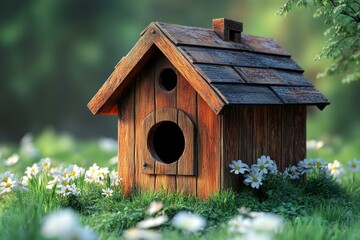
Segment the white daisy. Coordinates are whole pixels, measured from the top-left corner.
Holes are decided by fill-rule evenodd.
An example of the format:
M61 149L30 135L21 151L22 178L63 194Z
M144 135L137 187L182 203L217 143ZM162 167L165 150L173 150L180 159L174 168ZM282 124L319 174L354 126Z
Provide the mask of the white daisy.
M334 160L334 162L332 163L328 163L328 169L330 170L330 174L335 177L340 175L343 171L343 168L341 164L338 160Z
M311 170L315 168L316 164L315 166L315 161L312 159L304 159L304 160L299 162L298 164L298 168L300 171L301 175L302 175L306 173L306 174L310 174Z
M5 165L7 166L11 166L17 163L19 159L20 158L18 154L14 154L12 155L5 161Z
M109 175L110 181L110 186L119 186L121 181L122 181L122 178L119 177L117 172L113 170L114 171L111 171Z
M204 229L205 225L206 225L206 221L202 216L188 212L178 212L174 217L172 221L172 224L177 228L190 232L195 232Z
M11 192L13 188L14 189L17 186L17 182L9 177L6 181L2 181L0 184L0 195L4 194L8 192Z
M360 160L358 160L354 159L354 160L348 162L347 165L349 170L353 172L357 172L360 171Z
M39 170L39 167L37 163L35 163L30 167L26 167L26 169L25 174L31 179L38 174Z
M297 167L295 166L289 166L291 167L287 167L284 172L284 175L290 178L291 179L299 179L300 177L300 173Z
M149 207L146 212L150 215L152 215L158 212L163 208L164 204L162 202L158 201L154 201L152 202L151 202Z
M162 215L154 218L148 218L137 223L136 227L139 228L146 229L156 227L161 225L167 222L168 221L168 217L166 215Z
M39 164L39 169L43 171L44 172L50 169L51 163L51 159L49 158L44 158L46 159L41 159L40 163Z
M106 189L102 189L102 195L106 197L111 197L113 192L114 191L109 188L104 188Z
M252 171L253 172L249 172L251 173L247 175L245 180L244 181L245 184L251 184L252 189L253 188L257 188L258 190L261 184L262 186L262 175L261 173Z
M248 165L242 162L242 160L236 160L238 161L233 160L231 164L228 166L231 168L230 173L234 172L235 174L239 174L239 173L243 174L246 172L244 171L249 171L249 169Z

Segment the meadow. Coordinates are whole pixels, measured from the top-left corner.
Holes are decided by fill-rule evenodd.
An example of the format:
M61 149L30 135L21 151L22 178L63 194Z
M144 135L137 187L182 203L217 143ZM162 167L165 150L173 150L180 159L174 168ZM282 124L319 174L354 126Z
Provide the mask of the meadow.
M229 190L222 191L205 200L179 193L153 192L135 192L129 197L122 195L123 184L116 174L117 166L116 158L117 150L116 140L110 139L79 140L65 134L57 134L49 129L33 139L28 133L19 144L0 144L0 239L181 239L185 238L192 239L360 239L360 161L354 159L353 155L358 153L360 143L354 141L350 144L335 140L326 142L316 141L308 141L308 159L294 169L284 173L273 172L269 166L267 175L260 176L263 185L244 185L239 194ZM243 167L239 162L234 162L232 175ZM266 163L258 160L258 167ZM302 175L306 175L306 182ZM252 170L248 167L248 173Z

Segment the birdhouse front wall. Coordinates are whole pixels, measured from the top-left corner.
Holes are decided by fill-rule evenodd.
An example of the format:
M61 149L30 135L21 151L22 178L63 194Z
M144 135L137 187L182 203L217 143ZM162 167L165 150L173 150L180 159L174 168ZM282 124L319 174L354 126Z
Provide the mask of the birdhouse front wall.
M220 137L221 116L216 115L204 100L200 97L189 83L183 76L167 59L163 54L159 53L150 59L131 82L127 89L118 102L119 174L123 179L126 194L134 188L142 190L156 190L165 189L169 191L175 190L197 195L201 197L206 197L220 189L221 142ZM168 131L174 131L174 137L180 140L174 142L179 146L167 146L172 151L163 150L160 143L157 148L157 138L168 137ZM175 73L176 81L171 80ZM166 140L162 143L167 144Z

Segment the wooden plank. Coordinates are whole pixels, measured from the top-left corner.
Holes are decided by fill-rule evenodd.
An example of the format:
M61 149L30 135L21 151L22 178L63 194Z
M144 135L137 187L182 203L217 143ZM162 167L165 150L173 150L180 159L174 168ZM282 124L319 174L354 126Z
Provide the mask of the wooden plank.
M178 73L177 98L177 108L182 111L183 111L188 115L195 125L197 124L197 96L196 92L182 75ZM193 173L193 175L197 175L197 169L196 152L197 146L196 141L194 138L193 152L194 156L185 158L184 161L178 161L178 174L187 175ZM176 179L177 181L177 190L181 191L185 194L196 194L196 176L184 176L178 175ZM180 117L178 120L179 125L181 125L183 120Z
M273 69L261 68L260 68L259 68L237 67L236 69L241 72L245 79L248 83L257 84L278 85L288 85L287 81L283 80Z
M148 30L139 40L129 53L117 64L115 69L109 77L95 95L90 101L87 106L93 114L117 114L117 100L126 88L145 65L157 50L157 49L153 47L153 43L154 35Z
M156 23L170 39L177 45L189 45L209 47L213 47L225 49L244 50L249 51L260 52L279 55L290 56L290 54L284 49L273 39L265 37L260 37L243 34L241 34L241 43L235 42L231 42L223 41L220 37L216 35L212 29L208 29L195 27L184 26L172 24L162 23Z
M155 72L151 65L147 65L140 74L140 75L136 82L135 101L135 125L136 133L135 137L136 147L135 155L136 159L136 184L143 189L154 189L155 183L155 179L154 175L145 174L139 170L143 168L144 154L148 152L146 148L142 147L147 145L147 138L144 138L143 134L141 130L143 121L150 113L154 111L155 107L154 90L154 76ZM155 118L153 121L155 122Z
M213 193L219 190L220 186L220 178L219 174L220 170L220 116L218 116L209 108L207 104L203 99L199 97L197 110L198 114L198 169L197 192L198 197L205 198L209 196Z
M222 152L221 161L221 189L231 188L235 190L240 190L242 183L241 183L243 179L241 175L236 175L230 172L231 168L229 166L233 160L239 160L240 158L239 154L240 138L240 128L243 123L239 121L239 111L242 109L238 107L230 107L222 116L221 138L222 142L221 147Z
M284 105L282 108L282 158L280 163L278 167L279 170L282 171L287 167L293 163L294 151L294 136L295 132L294 119L294 107L292 106L288 106Z
M281 100L272 92L270 88L266 86L238 84L219 84L217 83L212 85L222 97L229 104L282 104Z
M306 106L294 106L295 121L294 128L294 155L292 164L295 165L300 161L306 158L306 118L307 114L306 110Z
M267 136L268 132L267 125L268 120L267 117L267 106L253 106L253 145L254 143L253 149L253 153L254 159L256 162L258 158L263 155L269 155L268 146Z
M257 160L255 159L254 161L253 152L253 106L240 106L238 107L239 111L239 115L240 131L239 153L239 157L241 160L249 165L249 167Z
M282 158L282 153L283 149L282 144L282 106L268 106L268 114L267 119L268 119L267 123L268 133L267 137L268 145L269 155L276 163L278 167Z
M195 64L195 66L198 70L201 75L210 83L245 83L245 82L241 77L232 67L228 66L219 65L199 64Z
M313 87L305 87L283 86L271 86L272 90L281 98L284 103L289 104L309 104L307 105L314 104L325 104L325 105L329 104L329 102L318 90Z
M216 64L233 66L246 67L271 68L283 69L299 71L303 71L291 58L287 57L271 55L267 55L258 53L248 52L243 52L231 50L211 48L195 47L191 46L181 46L180 49L187 54L194 64L199 63Z
M123 179L124 187L124 195L130 195L131 191L135 184L135 124L135 109L134 88L130 88L127 92L119 101L119 105L118 130L118 170L119 176Z
M142 165L141 172L145 174L154 174L155 172L155 160L152 156L150 152L150 148L148 145L148 135L155 123L155 113L154 111L145 117L141 124L140 133L140 139L138 139L138 143L140 146L141 151L142 149L141 157Z
M312 85L305 77L302 73L297 72L280 70L276 69L277 70L274 70L277 74L282 80L287 82L289 85L304 86L312 86Z
M150 28L149 31L153 30L159 36L154 40L156 45L164 54L167 58L182 75L188 80L190 84L195 90L209 105L216 114L219 114L225 105L225 103L222 99L203 78L194 68L192 65L182 53L166 36L159 28Z
M243 29L243 23L231 20L224 18L217 18L212 20L213 31L225 41L241 42L241 33Z
M176 71L172 64L168 61L164 55L160 55L158 59L155 64L156 69L155 80L155 89L156 119L157 123L167 118L173 120L176 124L177 120L177 113L176 111L171 114L167 111L163 112L160 110L163 108L176 108L176 104L177 88L176 88L171 91L166 91L162 89L159 83L159 79L161 74L164 69L170 68ZM159 175L167 173L172 174L176 174L177 170L177 164L167 164L156 162L155 167L156 178L155 183L155 187L157 191L163 188L167 190L176 190L176 177L168 175Z

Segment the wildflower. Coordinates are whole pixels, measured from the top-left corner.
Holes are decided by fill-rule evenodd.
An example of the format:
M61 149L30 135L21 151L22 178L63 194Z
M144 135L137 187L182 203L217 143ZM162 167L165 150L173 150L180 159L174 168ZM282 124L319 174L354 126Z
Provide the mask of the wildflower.
M229 230L231 232L239 233L241 234L245 234L252 226L252 224L249 218L243 218L245 217L241 215L237 215L228 222Z
M102 195L104 195L106 197L111 197L113 192L114 191L109 188L104 188L106 189L102 189Z
M117 141L115 139L109 138L102 138L100 139L99 139L98 143L101 150L107 152L113 152L117 151L118 145Z
M29 180L27 176L23 176L20 181L18 181L17 185L17 189L21 191L25 191L29 189L27 189L28 184L28 180Z
M252 169L256 170L257 171L262 174L266 174L268 173L268 169L270 161L269 162L270 158L271 157L265 156L264 155L259 158L258 157L257 164L252 165Z
M151 202L149 207L146 212L150 215L152 215L160 211L163 207L164 206L162 202L158 201L154 201L152 202Z
M324 144L323 141L310 140L306 142L306 145L307 149L312 150L317 150L323 147Z
M108 168L106 167L104 168L100 168L98 172L98 176L99 180L104 180L106 175L110 172Z
M73 180L80 177L80 176L84 171L84 169L80 167L75 164L73 165L69 165L69 167L64 170L64 174L65 172L66 174L69 178L69 179Z
M35 163L31 166L33 167L26 167L25 175L26 174L31 180L32 178L32 177L37 175L39 171L39 167L37 163Z
M44 158L46 159L41 159L40 163L39 164L39 169L43 171L44 172L48 170L49 168L50 170L51 160L50 158Z
M138 239L151 240L157 240L162 239L162 235L154 230L142 229L132 228L134 229L129 229L125 231L123 235L125 239L134 240Z
M354 159L354 160L348 162L347 165L349 170L353 172L355 172L360 171L360 160L358 160Z
M119 186L121 181L122 181L122 178L119 177L117 172L113 171L111 171L109 175L110 181L110 186Z
M287 167L284 172L284 175L290 178L291 179L299 179L300 175L300 173L297 167L295 166L289 166L291 167Z
M301 175L302 175L306 173L306 174L310 174L311 170L315 168L315 163L313 159L304 159L304 160L299 162L298 165Z
M13 165L17 163L19 159L19 155L18 154L14 154L12 155L5 161L5 165L8 166L9 166Z
M21 139L20 144L20 152L24 155L28 156L29 157L35 158L39 156L39 150L34 146L33 142L33 138L31 134L32 133L28 133Z
M85 176L85 181L88 182L99 182L99 169L100 171L99 165L98 167L96 163L94 163L93 166L90 167L89 170L86 171Z
M343 169L342 165L341 164L338 160L334 160L334 162L333 163L329 163L328 166L329 171L330 169L330 174L335 177L340 175L342 173Z
M253 188L257 188L258 190L261 184L262 186L262 176L260 172L258 172L252 171L251 173L247 175L245 180L244 181L245 184L251 184L252 189Z
M174 217L172 221L172 224L177 228L190 232L195 232L204 228L206 224L206 220L202 217L199 215L191 213L185 212L178 212Z
M8 171L4 172L6 173L0 174L0 183L3 182L7 182L9 178L14 179L15 177L16 176L12 173Z
M274 214L261 212L254 212L250 213L250 216L253 217L252 222L252 227L255 231L264 232L276 232L280 231L284 224L284 223L283 219L279 216Z
M5 194L3 193L11 192L13 188L14 189L17 185L17 182L9 177L8 177L6 181L2 181L0 184L0 195Z
M325 159L319 158L315 159L314 160L315 167L316 167L320 169L327 168L328 163L323 160Z
M60 177L58 181L59 184L56 186L59 188L68 186L69 184L70 179L69 179L65 177Z
M161 225L168 221L168 217L165 215L163 215L158 217L152 218L148 218L144 220L137 223L136 227L139 228L146 229L156 227Z
M235 174L239 174L239 173L243 174L246 172L244 171L249 171L249 169L248 165L242 162L242 160L236 160L238 161L233 160L232 162L233 163L228 166L232 169L230 170L231 174L233 171Z
M115 156L109 159L109 164L113 165L118 163L118 156Z
M56 212L50 214L45 217L42 222L41 231L43 238L55 238L64 240L77 239L89 239L87 240L97 239L96 234L88 227L82 227L79 222L77 215L70 209L63 209Z

